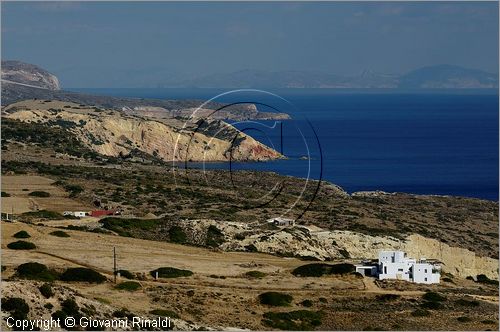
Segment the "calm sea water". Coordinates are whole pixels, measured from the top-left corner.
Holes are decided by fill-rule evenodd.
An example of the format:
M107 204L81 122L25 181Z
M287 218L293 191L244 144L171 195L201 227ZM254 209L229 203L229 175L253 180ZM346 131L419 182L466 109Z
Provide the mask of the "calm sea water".
M471 91L403 92L316 90L282 90L276 92L288 102L274 96L257 92L241 92L225 95L215 100L223 102L249 101L266 104L258 106L260 110L269 111L273 108L292 115L293 121L284 121L273 129L274 121L246 122L234 124L264 143L282 150L289 159L262 163L232 163L232 169L250 169L272 171L282 174L302 177L321 178L339 185L349 192L364 190L382 190L390 192L404 192L420 194L440 194L464 196L498 200L499 146L498 94L494 91L478 92ZM194 98L206 100L218 94L223 90L201 89L88 89L83 91L108 95L148 98ZM209 168L229 169L229 163L212 163L203 165ZM194 167L204 166L197 163ZM309 155L309 159L300 158Z

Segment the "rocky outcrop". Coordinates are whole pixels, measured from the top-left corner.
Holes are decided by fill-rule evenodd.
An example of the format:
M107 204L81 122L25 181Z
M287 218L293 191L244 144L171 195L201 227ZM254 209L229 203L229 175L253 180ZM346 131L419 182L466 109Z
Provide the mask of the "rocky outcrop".
M259 161L282 158L278 152L262 144L223 121L215 120L204 120L203 127L199 124L176 121L165 122L129 115L114 111L87 107L75 104L50 101L31 100L12 104L4 109L4 117L25 122L32 122L43 123L64 128L73 134L82 142L92 150L102 155L115 157L126 156L135 151L139 151L165 161L218 161L239 160Z
M60 88L59 82L56 76L41 68L35 65L30 64L18 61L2 61L1 63L2 67L1 74L2 81L8 84L20 84L28 86L32 86L52 90L59 90Z
M38 66L17 61L2 61L2 73L1 102L3 106L29 99L53 100L94 106L102 108L111 109L134 115L158 118L191 117L197 108L202 106L204 107L196 112L198 117L205 117L209 116L213 119L233 120L237 121L250 120L283 120L290 119L289 115L285 113L259 111L254 104L250 103L229 106L219 102L210 102L206 104L201 100L185 99L181 100L133 98L105 96L65 91L60 90L58 78Z
M418 258L437 259L443 263L442 270L462 278L484 274L493 279L498 279L498 260L491 258L478 256L473 252L466 249L450 246L437 240L413 234L401 239L384 236L374 236L348 231L326 231L314 226L299 226L288 228L266 230L260 225L251 225L240 223L225 223L203 220L183 224L191 227L199 227L192 224L213 224L225 233L226 242L220 248L230 251L245 251L251 248L256 251L284 256L314 258L320 260L332 260L345 259L355 261L377 258L379 250L403 250L411 257Z

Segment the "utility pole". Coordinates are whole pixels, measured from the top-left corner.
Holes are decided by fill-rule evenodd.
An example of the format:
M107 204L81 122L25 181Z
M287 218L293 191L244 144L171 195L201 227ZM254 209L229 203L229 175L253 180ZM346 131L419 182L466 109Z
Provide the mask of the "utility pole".
M116 283L116 278L117 274L116 265L116 247L113 247L113 268L114 280L115 285Z

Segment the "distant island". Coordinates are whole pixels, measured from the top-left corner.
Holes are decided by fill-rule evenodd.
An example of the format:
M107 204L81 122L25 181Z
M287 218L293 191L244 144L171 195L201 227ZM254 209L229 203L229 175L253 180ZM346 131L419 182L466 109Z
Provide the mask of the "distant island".
M203 100L183 99L172 100L116 97L71 92L62 90L57 77L39 66L18 61L2 61L2 71L1 102L3 106L24 100L33 99L56 100L111 109L137 115L169 117L190 117L195 110L203 104ZM227 105L219 102L210 102L195 112L197 116L205 117L209 115L214 119L219 119L240 121L245 120L285 120L291 117L285 113L259 111L255 105L250 103L223 107Z
M360 75L347 76L317 72L297 71L278 71L274 72L258 70L244 70L223 74L215 74L182 81L171 81L160 83L157 87L182 87L205 88L356 88L417 89L433 89L498 88L498 75L475 69L470 69L452 65L436 65L419 68L401 75L379 73L369 70L364 70Z

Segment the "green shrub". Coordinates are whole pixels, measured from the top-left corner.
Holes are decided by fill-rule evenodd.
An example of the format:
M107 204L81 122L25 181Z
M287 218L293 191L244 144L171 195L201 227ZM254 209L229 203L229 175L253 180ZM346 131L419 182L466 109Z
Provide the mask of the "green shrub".
M300 304L305 307L311 307L313 306L313 302L311 300L307 299L303 301Z
M161 309L155 309L150 311L150 314L163 317L174 318L179 318L179 315L173 311L169 310Z
M426 292L422 297L424 300L432 302L441 302L446 301L446 297L445 297L440 294L436 292Z
M58 237L69 237L71 236L67 233L63 231L57 230L58 231L54 231L48 234Z
M116 273L117 274L119 273L121 277L123 277L127 279L134 279L134 275L132 274L133 273L127 270L121 269L122 270L117 270Z
M475 300L468 300L463 298L456 301L456 304L463 306L470 307L477 307L480 305L479 301Z
M151 271L150 272L151 276L155 277L156 276L156 272L158 272L158 277L161 278L167 278L188 277L194 274L192 273L194 272L187 270L179 269L171 267L164 267Z
M426 317L431 315L431 314L428 310L422 309L417 309L411 313L412 316L417 317Z
M55 295L50 284L46 283L39 287L40 292L45 298L49 298Z
M321 325L321 313L312 311L304 310L296 310L298 311L286 312L268 312L263 315L264 319L262 321L263 324L272 328L284 330L300 331L307 330L311 330L320 325Z
M439 302L425 301L419 305L423 308L428 309L437 310L442 308L442 304Z
M376 295L376 299L377 301L386 302L392 301L396 300L400 298L400 295L396 294L379 294L381 295Z
M477 274L476 281L479 283L489 284L494 285L498 285L498 281L490 279L485 275L483 274L479 274L478 276Z
M469 317L465 316L461 316L457 318L457 322L458 321L463 323L470 322L473 320Z
M335 274L346 274L351 273L355 271L355 266L351 264L345 263L336 264L332 265L328 264L317 264L309 264L298 267L292 271L292 275L300 277L320 277L324 275Z
M13 242L8 244L7 246L9 249L18 250L29 250L36 249L36 245L30 242L19 240L20 241Z
M66 218L61 214L57 212L45 210L40 210L38 211L33 211L22 213L22 215L20 216L31 218L38 218L56 220L62 220Z
M99 222L102 223L103 227L104 228L117 233L121 236L125 236L130 237L131 235L130 231L137 230L142 230L146 231L155 229L161 221L161 219L149 219L127 218L107 217L100 220Z
M253 244L249 244L251 245L247 245L243 248L245 248L245 251L250 252L258 252L258 248Z
M135 281L125 281L115 286L116 289L121 290L131 291L135 291L141 288L142 287L140 283Z
M50 193L43 191L33 191L28 194L28 196L39 197L50 197Z
M29 238L31 237L28 232L27 232L23 230L18 232L13 235L14 238Z
M78 267L76 268L69 268L62 274L60 279L64 281L74 281L94 283L101 283L107 281L106 277L99 273L91 269L87 268Z
M2 298L1 303L2 311L6 311L10 312L12 317L17 320L21 320L26 319L30 309L28 304L21 298L17 298L13 297L15 298Z
M183 244L187 242L187 238L186 234L182 228L179 226L175 225L171 227L168 232L170 241L176 243Z
M10 197L11 195L9 193L2 191L1 193L1 197Z
M248 278L260 279L265 277L267 274L263 272L259 271L249 271L245 273L245 276Z
M496 321L488 319L486 320L482 320L481 323L486 324L496 324Z
M35 262L27 262L29 263L24 263L18 266L16 270L19 277L22 278L35 280L50 281L56 280L58 277L57 273L48 269L46 265Z
M293 298L291 295L283 293L275 292L267 292L259 295L259 300L261 304L273 306L290 306L291 302L292 302Z
M57 311L52 314L52 318L61 320L60 321L62 326L69 329L73 329L74 328L70 326L66 326L65 322L65 318L68 317L72 317L78 322L79 320L82 316L80 312L79 308L75 300L73 299L67 299L62 302L61 303L61 309Z
M214 225L210 225L207 231L206 246L211 247L217 247L224 243L224 236L222 232L215 226Z

